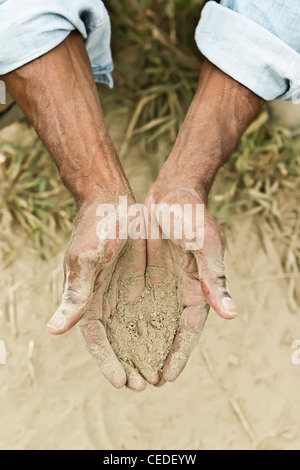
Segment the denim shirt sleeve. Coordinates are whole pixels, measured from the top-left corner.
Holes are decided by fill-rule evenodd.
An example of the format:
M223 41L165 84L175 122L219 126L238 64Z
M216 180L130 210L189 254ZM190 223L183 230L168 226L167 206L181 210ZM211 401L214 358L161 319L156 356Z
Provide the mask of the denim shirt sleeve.
M266 100L280 99L293 101L293 97L299 96L300 80L300 0L221 0L220 4L210 0L204 7L195 35L196 42L202 54L224 72Z
M111 30L109 17L102 0L0 0L0 74L8 73L52 50L66 38L72 30L77 29L84 38L85 44L91 62L95 80L113 86L112 74L113 66L110 47Z

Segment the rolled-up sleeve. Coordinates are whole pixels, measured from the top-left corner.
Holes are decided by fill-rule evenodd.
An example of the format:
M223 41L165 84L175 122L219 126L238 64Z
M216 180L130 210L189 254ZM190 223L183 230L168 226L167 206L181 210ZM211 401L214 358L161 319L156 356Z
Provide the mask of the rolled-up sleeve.
M0 74L5 74L12 71L50 51L58 45L69 35L71 31L77 29L84 38L86 48L90 58L94 75L96 81L105 83L111 86L113 85L112 76L113 65L110 47L110 39L111 35L110 20L106 8L101 0L70 0L66 1L58 0L0 0Z
M280 99L292 100L295 95L299 95L300 81L300 0L221 0L220 5L214 1L209 1L204 8L195 35L196 42L202 54L224 72L266 100Z

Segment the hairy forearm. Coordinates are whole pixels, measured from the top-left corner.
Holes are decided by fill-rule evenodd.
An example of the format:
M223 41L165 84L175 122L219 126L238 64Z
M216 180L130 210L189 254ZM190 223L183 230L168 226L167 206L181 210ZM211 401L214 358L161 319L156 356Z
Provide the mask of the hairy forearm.
M231 78L206 60L203 65L196 93L169 158L164 166L158 179L158 183L162 186L168 185L170 181L176 181L177 186L181 181L183 186L188 186L194 189L206 199L219 169L229 158L247 127L257 114L265 101L256 95L248 89Z
M53 50L43 56L13 72L2 77L6 84L9 91L31 122L51 154L59 170L63 182L73 194L79 205L82 200L95 198L105 191L106 198L111 193L124 192L128 191L128 184L120 164L118 157L105 125L100 104L89 61L82 38L77 32L72 32L65 41Z

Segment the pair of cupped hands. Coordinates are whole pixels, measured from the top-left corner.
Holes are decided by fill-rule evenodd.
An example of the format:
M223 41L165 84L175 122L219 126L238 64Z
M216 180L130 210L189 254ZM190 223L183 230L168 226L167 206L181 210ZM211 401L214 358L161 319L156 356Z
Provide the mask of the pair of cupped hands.
M155 385L175 380L183 369L202 331L210 305L225 319L236 317L236 309L228 291L224 265L224 238L220 229L207 210L208 194L219 168L228 160L245 130L264 104L264 100L223 72L207 60L203 63L196 93L178 135L173 149L146 199L145 223L148 238L108 236L98 239L99 206L106 204L117 208L120 196L126 196L129 207L135 203L134 196L106 127L89 60L81 34L74 31L57 47L37 59L2 77L10 93L33 125L54 159L63 182L72 193L77 203L77 215L74 222L73 232L66 251L64 263L64 283L62 303L47 325L52 334L60 334L69 330L78 322L88 349L96 361L103 375L118 389L126 385L133 390L142 391L148 382ZM133 301L141 294L147 272L153 284L162 281L168 271L176 277L178 300L182 313L170 353L166 359L162 374L138 364L132 351L131 366L124 368L117 358L107 338L103 323L116 307L119 276L131 278L132 290L127 293L128 301ZM180 208L202 206L203 210L200 226L191 212L192 228L204 243L198 246L192 245L190 239L175 236L175 232L170 230L169 237L163 237L167 229L152 207L163 204ZM159 239L149 236L153 224L161 226Z
M189 188L187 181L181 181L180 175L170 169L167 161L146 199L145 226L139 231L147 230L148 237L134 238L105 237L100 240L96 230L100 219L97 214L98 206L104 203L117 207L119 203L119 196L127 196L129 206L135 202L129 183L115 184L116 191L102 189L97 196L80 201L71 237L66 250L64 262L64 282L62 303L47 325L51 334L63 334L78 323L88 350L94 358L102 373L111 384L117 388L127 387L135 391L144 391L147 382L154 385L161 385L167 381L173 381L179 376L200 336L206 320L210 306L224 318L230 319L236 316L236 309L228 291L224 265L224 237L218 225L208 212L206 205L207 197L204 192ZM120 276L131 278L131 289L126 294L128 301L134 301L139 297L144 287L146 271L152 283L163 282L167 270L175 276L178 284L178 301L182 311L178 329L170 352L165 362L162 375L148 366L136 368L134 351L131 358L132 366L125 369L116 356L107 338L105 329L102 321L108 318L116 307L118 292L118 283ZM187 204L194 208L198 204L203 204L204 212L201 229L204 233L204 243L200 249L186 249L192 246L184 236L178 240L170 230L168 238L163 237L164 229L160 218L154 222L161 228L159 238L151 238L151 224L153 224L153 204L176 205L183 208ZM194 229L200 229L194 219ZM109 289L111 295L105 295Z

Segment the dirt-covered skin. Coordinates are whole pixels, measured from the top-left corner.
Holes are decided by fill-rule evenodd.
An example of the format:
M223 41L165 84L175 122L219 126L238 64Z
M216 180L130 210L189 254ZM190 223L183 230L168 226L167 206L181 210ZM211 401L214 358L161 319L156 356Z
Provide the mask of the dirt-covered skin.
M153 383L157 383L158 375L161 377L166 359L171 350L175 335L178 329L180 317L182 312L177 296L178 292L177 279L170 273L163 269L163 281L155 284L151 283L147 274L145 286L140 297L133 301L128 301L127 291L131 289L131 284L136 282L134 278L120 278L118 285L117 305L108 319L104 324L108 338L115 353L125 368L129 365L137 368L141 374ZM159 268L150 268L154 271Z

